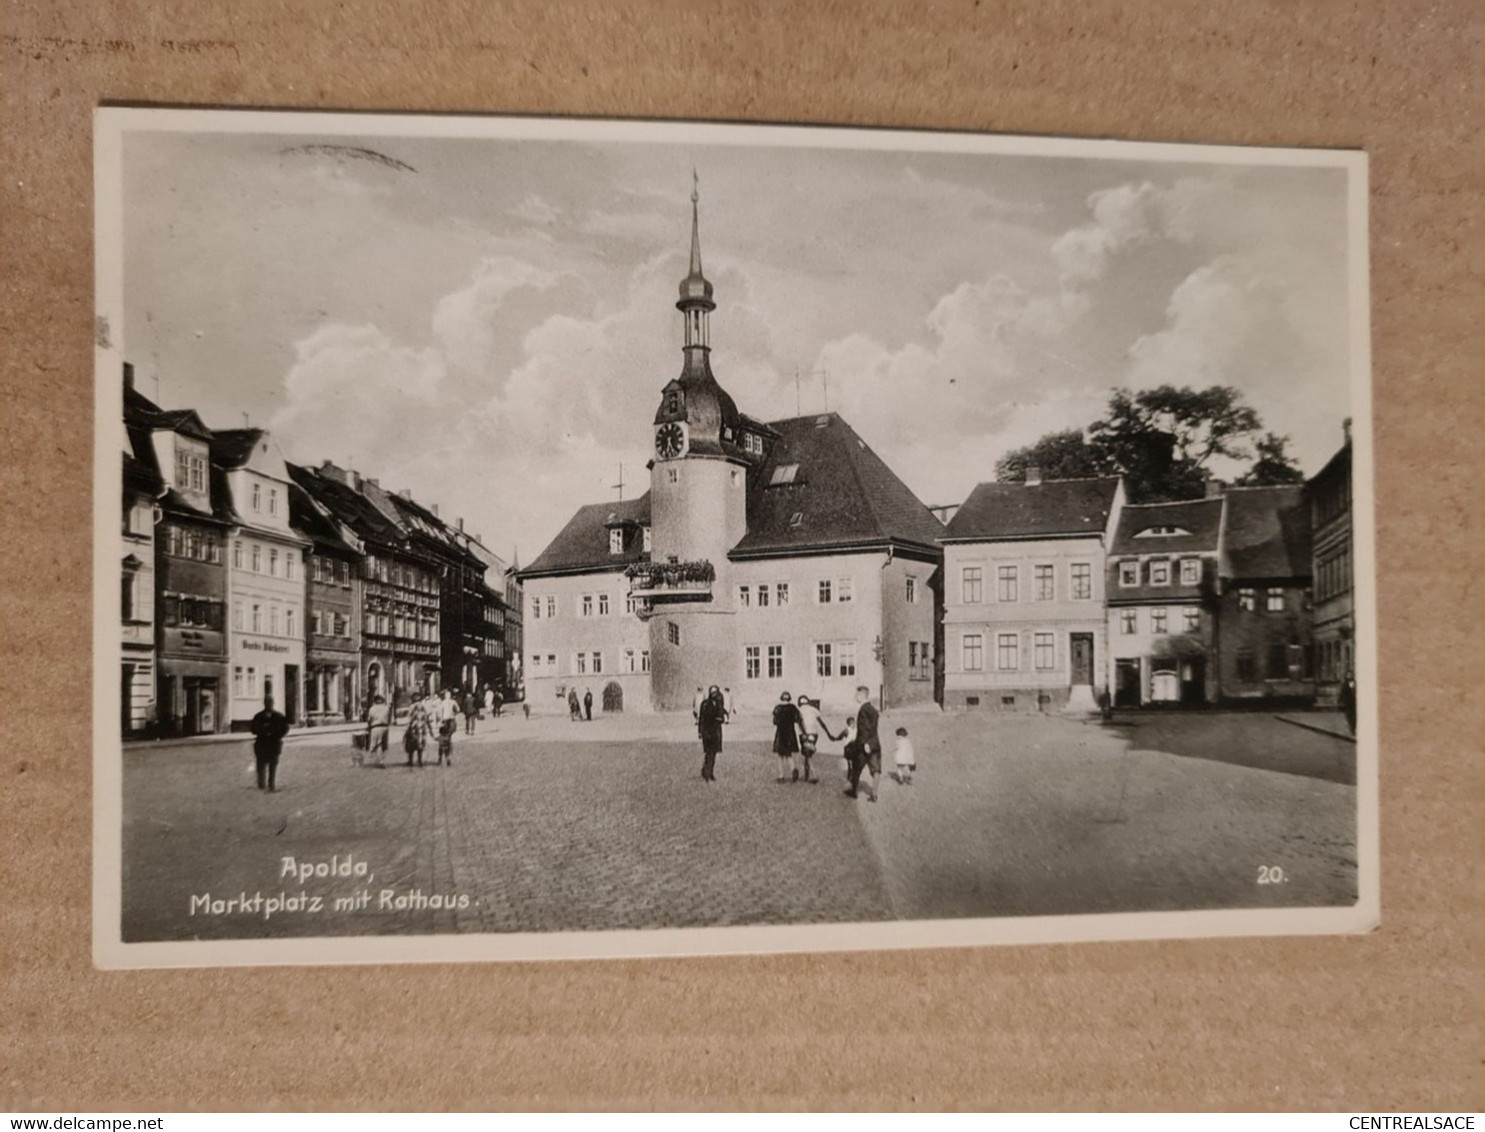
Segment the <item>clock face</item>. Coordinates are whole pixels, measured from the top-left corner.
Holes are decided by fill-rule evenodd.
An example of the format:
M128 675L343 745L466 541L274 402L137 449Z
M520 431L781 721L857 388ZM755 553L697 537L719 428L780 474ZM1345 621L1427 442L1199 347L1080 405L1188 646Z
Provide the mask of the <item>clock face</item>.
M679 423L671 422L660 426L656 431L655 438L656 451L661 458L672 459L680 455L685 445L685 432Z

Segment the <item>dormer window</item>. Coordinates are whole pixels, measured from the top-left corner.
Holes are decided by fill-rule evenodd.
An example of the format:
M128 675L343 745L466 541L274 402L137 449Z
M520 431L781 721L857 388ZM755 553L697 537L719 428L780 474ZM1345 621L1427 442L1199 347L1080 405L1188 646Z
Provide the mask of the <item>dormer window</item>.
M1188 536L1192 533L1188 530L1179 526L1159 525L1146 528L1137 533L1134 537L1139 538Z
M681 401L679 391L672 391L667 394L666 403L666 413L669 415L678 415L680 412Z
M803 512L795 512L791 517L789 525L794 528L796 528L802 525L803 516Z
M652 535L650 526L643 527L642 544L642 548L645 553L651 552L652 546Z
M624 547L624 540L622 528L616 528L609 530L609 552L612 554L622 554Z
M776 466L769 481L769 486L777 486L789 484L794 482L800 465L796 463Z

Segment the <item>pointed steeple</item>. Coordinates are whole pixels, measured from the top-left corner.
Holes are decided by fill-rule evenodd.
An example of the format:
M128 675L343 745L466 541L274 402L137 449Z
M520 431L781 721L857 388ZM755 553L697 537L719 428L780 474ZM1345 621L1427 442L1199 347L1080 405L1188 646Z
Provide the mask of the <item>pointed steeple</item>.
M686 346L707 346L705 315L715 308L712 285L704 276L702 269L699 234L699 177L693 169L693 191L691 195L693 214L689 271L680 286L680 298L676 306L686 315Z

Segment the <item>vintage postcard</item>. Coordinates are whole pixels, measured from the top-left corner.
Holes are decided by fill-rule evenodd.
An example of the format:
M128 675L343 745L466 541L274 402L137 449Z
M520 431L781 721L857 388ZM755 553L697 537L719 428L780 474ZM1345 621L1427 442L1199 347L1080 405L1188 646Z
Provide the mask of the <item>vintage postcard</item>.
M1376 651L1364 154L909 132L605 121L102 108L96 118L95 961L105 967L652 956L1368 930L1378 922Z

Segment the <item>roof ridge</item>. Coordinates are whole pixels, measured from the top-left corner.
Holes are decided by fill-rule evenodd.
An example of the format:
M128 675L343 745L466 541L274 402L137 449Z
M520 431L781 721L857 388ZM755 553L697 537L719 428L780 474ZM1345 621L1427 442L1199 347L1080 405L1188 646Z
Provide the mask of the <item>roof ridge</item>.
M1176 506L1203 503L1220 503L1223 497L1219 496L1216 497L1203 497L1185 500L1176 500L1159 502L1137 503L1126 503L1123 509Z

